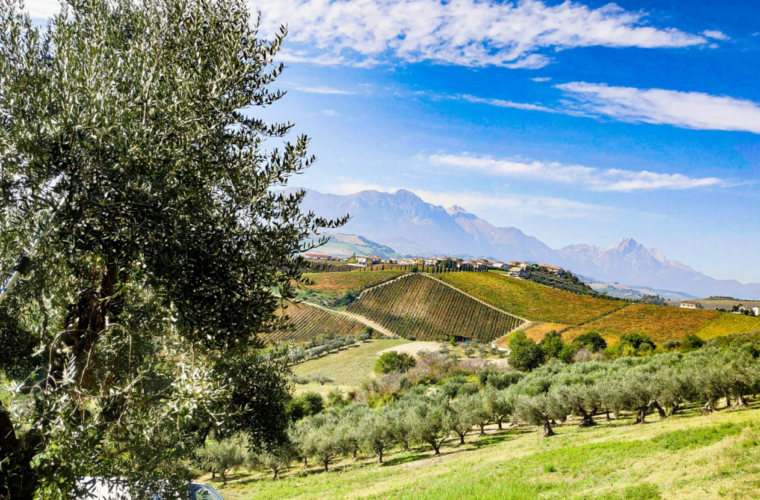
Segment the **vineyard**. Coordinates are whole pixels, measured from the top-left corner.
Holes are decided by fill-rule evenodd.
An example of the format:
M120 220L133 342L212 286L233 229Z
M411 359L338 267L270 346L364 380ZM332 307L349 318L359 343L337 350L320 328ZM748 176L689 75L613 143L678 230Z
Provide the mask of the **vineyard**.
M568 324L576 325L608 314L625 307L626 302L583 296L521 280L510 278L494 273L452 273L439 275L440 279L480 299L508 312L532 321Z
M527 337L537 342L543 339L546 334L552 331L561 332L569 328L569 325L556 323L535 323L523 330Z
M518 318L485 305L431 278L421 275L412 275L383 286L369 290L349 306L347 311L365 316L403 337L414 336L420 340L431 340L446 339L452 336L476 339L482 342L490 342L518 327L523 322Z
M339 299L348 294L356 294L365 288L393 279L402 275L404 271L393 270L395 271L355 271L349 272L315 273L305 275L313 284L303 287L306 293L306 299L313 295L326 297L332 299Z
M704 339L708 339L714 337L739 333L760 332L760 318L733 314L723 313L716 318L706 323L697 331L697 335Z
M331 313L315 307L303 304L291 304L284 313L281 309L279 315L287 314L289 318L289 327L285 330L276 332L262 336L262 340L269 342L281 342L286 341L301 342L331 334L337 336L355 336L364 328L363 324L335 313Z
M685 310L672 307L641 304L635 304L602 318L568 330L562 334L567 341L589 331L598 331L610 345L616 343L620 336L632 333L637 333L648 336L659 345L670 339L679 340L692 333L696 333L707 323L720 317L722 313L714 311L696 310Z

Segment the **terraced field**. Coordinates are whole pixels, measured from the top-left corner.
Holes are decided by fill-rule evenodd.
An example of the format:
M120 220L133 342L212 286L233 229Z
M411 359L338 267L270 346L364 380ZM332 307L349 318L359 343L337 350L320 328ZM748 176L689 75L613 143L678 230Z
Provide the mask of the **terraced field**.
M625 307L628 303L579 295L521 280L511 278L495 273L474 273L464 272L439 275L440 279L474 296L506 311L533 321L576 325L599 317Z
M406 271L395 270L385 271L362 271L319 273L314 273L304 275L314 284L304 287L306 292L336 299L340 298L349 293L357 293L365 288L390 280L403 275Z
M483 342L489 342L501 337L521 324L523 320L487 306L434 279L420 275L412 275L386 285L369 290L347 308L349 312L362 315L404 337L412 335L421 340L433 340L444 339L454 336L473 338Z
M355 336L364 328L363 324L335 313L331 313L305 304L291 304L284 312L280 310L280 314L287 314L290 320L290 327L286 330L262 336L262 340L269 342L287 341L298 342L303 342L329 334L344 336Z

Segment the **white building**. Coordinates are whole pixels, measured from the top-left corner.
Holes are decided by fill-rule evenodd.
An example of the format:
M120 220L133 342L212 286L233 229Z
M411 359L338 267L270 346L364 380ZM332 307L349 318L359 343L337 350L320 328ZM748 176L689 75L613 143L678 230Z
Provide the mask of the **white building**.
M680 304L680 308L695 310L698 309L703 309L703 306L699 303L687 302L683 302Z
M760 316L760 307L754 307L752 310L755 316Z

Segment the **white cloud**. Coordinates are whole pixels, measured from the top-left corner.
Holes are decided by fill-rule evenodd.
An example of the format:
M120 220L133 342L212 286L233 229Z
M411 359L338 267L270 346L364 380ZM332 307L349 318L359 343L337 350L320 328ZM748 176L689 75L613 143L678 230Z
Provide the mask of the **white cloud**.
M508 193L504 194L495 194L471 191L432 191L410 188L404 188L414 193L426 202L446 207L454 205L462 206L471 211L508 211L512 214L546 217L556 219L581 218L597 218L615 211L613 208L604 206L580 202L569 199ZM330 188L333 193L346 195L368 190L372 190L381 192L394 193L401 188L368 183L340 183Z
M286 86L300 92L320 94L335 95L351 95L355 93L346 90L323 86L305 86L297 83L289 82L281 82Z
M470 95L460 95L453 98L475 103L485 104L498 107L547 112L552 113L557 113L558 111L554 109L540 105L527 103L520 103L506 100L491 98L482 98Z
M637 123L667 124L679 127L706 130L741 131L760 133L760 104L746 100L695 92L683 92L659 89L641 89L625 87L615 87L602 84L593 84L582 82L575 82L555 86L565 92L572 100L566 102L569 111L584 113L591 116L606 116L622 121Z
M532 78L531 80L538 83L548 82L552 80L552 78L548 77L534 77L536 78Z
M551 60L544 52L577 47L603 46L608 47L673 48L707 44L707 38L672 28L658 28L646 25L644 13L627 11L612 3L595 9L571 0L555 5L548 5L541 0L508 0L501 2L476 0L250 0L253 7L262 11L262 33L272 33L282 24L289 24L290 43L297 43L301 51L286 54L290 61L310 61L319 64L356 64L369 60L376 62L399 59L408 62L429 61L475 67L491 65L516 68L535 69L545 66Z
M493 177L523 178L537 181L576 184L593 191L608 192L628 192L640 190L683 190L704 187L724 187L729 185L725 180L714 178L694 178L679 174L665 174L646 171L634 171L618 169L601 169L579 165L566 165L554 162L550 163L534 161L530 162L464 155L431 155L428 160L434 165L460 171L473 172Z
M323 115L330 117L337 116L338 114L336 111L328 109L322 111Z
M730 40L730 37L720 31L716 30L706 30L700 33L706 37L717 40L725 41Z

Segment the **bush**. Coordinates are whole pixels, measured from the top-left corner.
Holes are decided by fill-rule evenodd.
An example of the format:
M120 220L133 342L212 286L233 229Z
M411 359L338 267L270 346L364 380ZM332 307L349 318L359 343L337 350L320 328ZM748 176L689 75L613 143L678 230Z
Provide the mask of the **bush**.
M546 358L558 358L565 345L560 334L555 331L550 331L539 343Z
M577 337L573 341L573 343L578 345L587 347L593 352L598 352L603 350L608 347L606 342L598 332L594 331L590 331Z
M390 351L385 353L384 353L377 359L374 370L377 374L386 374L394 372L405 372L417 365L414 357L406 353L401 353L394 351Z

